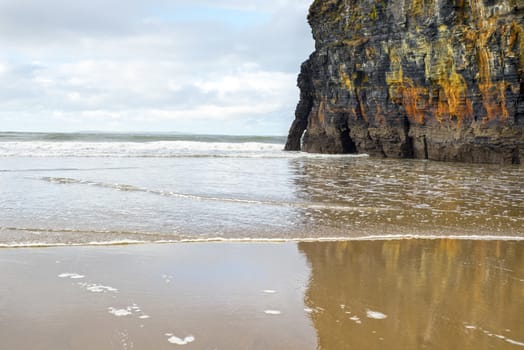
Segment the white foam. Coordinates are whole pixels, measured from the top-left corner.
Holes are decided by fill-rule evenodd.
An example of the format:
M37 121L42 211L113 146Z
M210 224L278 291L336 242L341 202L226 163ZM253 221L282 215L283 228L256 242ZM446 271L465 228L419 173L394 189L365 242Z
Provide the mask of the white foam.
M388 316L382 313L377 311L368 310L366 311L366 315L368 318L375 319L384 319Z
M130 308L124 309L118 309L111 307L108 308L110 314L112 314L118 317L122 317L131 315L133 313L128 309Z
M117 293L118 289L108 286L97 284L79 283L80 286L84 288L88 291L95 293L107 293L109 292L113 293Z
M359 317L357 316L353 316L349 318L349 319L358 323L362 322L361 321Z
M219 237L197 238L186 238L178 240L160 240L152 242L160 244L165 243L199 243L216 242L247 243L251 242L258 243L274 243L297 242L328 242L361 241L379 241L402 240L438 240L442 239L457 240L492 241L524 241L524 236L469 235L424 235L402 234L392 234L388 235L375 235L351 237L337 236L339 237L322 237L274 238L229 238Z
M74 246L72 247L87 246L105 246L128 245L132 245L150 243L168 243L166 242L162 242L138 240L128 240L124 239L124 240L93 241L89 242L69 243L45 242L24 242L4 244L0 244L0 248L40 248L61 247ZM177 243L181 241L172 241L169 243ZM56 230L54 231L60 232L60 230ZM102 232L94 232L97 233L104 233Z
M20 142L8 141L0 143L0 157L117 157L121 158L132 157L164 158L183 157L200 157L265 158L355 158L368 157L368 154L342 154L334 155L299 152L289 152L283 151L285 145L278 143L250 142L212 142L190 141L163 141L141 142L102 142L42 141Z
M264 313L270 315L281 315L281 311L277 310L265 310Z
M459 240L491 241L524 241L524 236L508 236L486 235L425 235L403 234L389 234L387 235L375 235L351 237L336 237L302 238L290 239L290 241L308 242L343 241L379 241L402 240L438 240L442 239Z
M283 152L282 157L295 155L283 151L283 145L266 143L252 142L237 143L229 142L170 141L140 142L62 142L34 141L32 142L1 142L0 147L0 157L22 156L27 157L151 157L160 158L189 156L235 156L278 155Z
M330 242L373 241L412 240L439 240L447 239L451 240L494 241L524 241L524 236L470 235L425 235L400 234L396 235L377 235L350 237L339 236L339 237L309 237L288 238L284 237L280 238L229 238L219 237L197 238L189 238L166 240L153 240L149 241L143 240L119 240L97 241L74 243L30 242L0 244L0 248L40 248L53 247L76 246L103 246L124 245L147 244L165 244L188 243L275 243L298 242Z
M164 275L163 273L162 278L166 284L168 284L172 281L173 277L173 276L165 274Z
M509 338L505 338L504 340L509 343L515 345L519 346L523 346L524 348L524 342L517 341Z
M304 308L304 311L307 313L312 313L315 311L313 309L309 308L305 307L307 308Z
M474 330L478 330L489 337L494 337L501 340L505 341L511 344L524 347L524 342L517 341L513 339L507 337L503 335L497 334L494 333L480 327L473 325L464 323L464 327L467 329ZM511 330L507 329L504 330L507 332L511 332Z
M124 240L120 240L100 241L92 241L84 244L82 243L77 244L80 246L86 245L89 246L101 246L122 245L134 245L138 244L149 243L146 241L140 240L122 239Z
M261 291L266 294L274 294L278 292L275 290L268 289Z
M75 273L63 273L58 275L59 278L63 278L78 279L82 279L86 276Z
M138 317L141 319L148 319L151 317L148 315L142 315Z
M330 242L373 241L411 240L439 240L443 239L456 240L491 241L524 241L524 236L496 236L492 235L488 236L476 235L449 235L445 236L433 235L418 235L406 234L404 235L398 234L396 235L377 235L350 237L322 237L274 238L229 238L219 237L197 238L186 238L178 240L160 240L152 242L159 244L182 243L275 243L298 242Z
M180 345L186 345L195 341L195 337L191 335L189 335L183 338L183 339L178 337L174 335L170 335L169 339L168 337L168 342L173 344Z

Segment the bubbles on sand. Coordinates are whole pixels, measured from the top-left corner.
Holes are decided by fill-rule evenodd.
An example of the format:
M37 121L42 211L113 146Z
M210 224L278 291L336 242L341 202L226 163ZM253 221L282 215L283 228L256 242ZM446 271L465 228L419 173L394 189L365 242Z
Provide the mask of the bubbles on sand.
M168 284L172 281L173 277L173 276L166 274L162 274L162 276L161 276L165 283Z
M105 286L100 284L92 283L79 282L77 285L87 290L88 291L95 293L105 293L110 292L114 293L118 292L118 289L114 288L115 287ZM76 273L62 273L58 275L59 278L76 280L77 279L83 279L87 276Z
M349 318L351 320L358 324L361 324L362 323L361 319L357 316L353 316Z
M109 313L115 316L120 317L141 314L138 318L143 320L148 318L149 320L150 316L143 313L141 309L136 303L132 305L125 308L121 308L109 307L108 309Z
M262 293L267 294L276 294L277 292L276 290L268 289L264 290L263 289Z
M119 332L120 337L120 341L124 350L130 349L134 349L134 344L129 338L129 333L126 331L122 332Z
M80 274L74 273L63 273L58 275L59 278L79 279L81 279L85 278L85 276Z
M186 345L195 341L195 337L192 335L185 336L184 338L180 338L176 336L172 333L168 333L164 334L168 337L168 342L172 344L181 345Z
M108 312L114 316L119 317L134 316L141 320L145 320L151 317L142 311L140 306L134 303L129 306L123 307L114 307L112 306L107 308ZM90 292L95 293L101 294L112 293L117 293L119 292L117 288L96 283L79 282L74 284ZM59 278L68 279L82 279L86 277L77 273L63 273L58 275Z
M510 338L504 335L494 333L494 332L486 330L481 327L475 325L464 323L464 328L468 330L469 331L479 331L486 335L486 336L499 339L513 345L524 347L524 342L518 341ZM507 329L504 331L508 332L511 330Z
M99 284L79 283L77 284L82 287L88 291L94 293L117 293L118 289L115 288L110 286L106 286Z
M515 340L509 338L505 338L504 340L509 343L515 345L521 346L524 347L524 342L515 341Z
M268 315L281 315L281 311L277 310L265 310L264 313Z
M148 319L151 317L150 316L143 313L140 306L139 306L135 303L132 304L132 305L125 308L126 309L120 309L128 312L127 313L125 316L133 314L137 315L141 315L137 317L142 320L144 319ZM109 308L110 310L115 308Z
M110 314L112 314L115 316L120 317L132 315L132 313L129 308L123 309L118 309L111 307L108 308Z
M366 311L366 315L368 318L375 319L384 319L388 316L382 313L377 311L368 310Z

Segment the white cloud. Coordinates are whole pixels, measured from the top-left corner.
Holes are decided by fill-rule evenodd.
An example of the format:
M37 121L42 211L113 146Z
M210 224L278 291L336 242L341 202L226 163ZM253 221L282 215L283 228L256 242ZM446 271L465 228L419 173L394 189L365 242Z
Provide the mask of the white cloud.
M300 64L312 49L312 39L305 19L310 0L223 0L219 1L193 0L188 5L178 1L156 0L149 1L125 0L80 2L56 0L42 2L26 0L0 0L0 44L3 48L0 59L0 128L15 130L73 130L84 129L153 130L214 131L219 132L284 133L291 122L298 95L295 83ZM242 11L250 16L260 16L263 21L240 22ZM181 21L176 14L183 10L192 12L191 20ZM200 16L199 11L208 11L211 15Z
M7 72L8 68L8 67L5 63L1 62L0 63L0 74L2 74L6 72Z

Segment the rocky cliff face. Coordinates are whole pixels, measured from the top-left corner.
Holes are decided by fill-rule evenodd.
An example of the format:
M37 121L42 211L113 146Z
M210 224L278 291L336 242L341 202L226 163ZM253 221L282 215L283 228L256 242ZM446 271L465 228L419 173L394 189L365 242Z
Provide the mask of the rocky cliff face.
M308 18L316 44L316 50L302 66L298 81L301 92L295 118L289 133L286 149L325 153L367 153L373 156L416 158L449 161L501 163L519 163L524 161L524 0L315 0L311 6Z

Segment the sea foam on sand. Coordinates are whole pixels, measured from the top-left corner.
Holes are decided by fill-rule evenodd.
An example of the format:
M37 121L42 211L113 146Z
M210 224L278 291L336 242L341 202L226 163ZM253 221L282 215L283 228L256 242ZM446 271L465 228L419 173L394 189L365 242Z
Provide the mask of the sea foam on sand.
M128 316L132 314L132 312L128 309L117 309L112 307L108 307L109 313L110 313L118 317Z
M264 313L270 315L280 315L281 313L281 311L277 310L265 310Z
M118 289L108 286L97 284L79 283L79 287L80 286L84 288L88 291L95 293L104 293L108 292L117 293Z
M183 338L183 339L176 336L170 333L168 333L165 335L169 336L168 341L170 343L178 345L186 345L194 341L195 341L195 337L193 335L189 335Z
M86 276L80 274L74 273L63 273L58 275L59 278L63 278L78 279L82 279Z
M384 319L388 316L382 313L377 311L367 310L366 315L368 318L375 319Z

